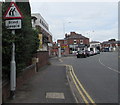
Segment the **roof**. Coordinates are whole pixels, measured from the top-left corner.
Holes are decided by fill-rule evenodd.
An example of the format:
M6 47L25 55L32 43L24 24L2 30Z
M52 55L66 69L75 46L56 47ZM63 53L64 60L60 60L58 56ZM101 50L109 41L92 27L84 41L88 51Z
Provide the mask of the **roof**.
M103 42L101 43L103 44L120 44L120 41L105 41Z
M31 20L32 19L38 20L37 19L35 16L31 16Z
M92 41L89 43L101 43L98 41Z
M71 39L72 37L72 39L76 38L85 39L90 39L86 37L81 35L82 34L77 34L71 35L71 34L67 36L68 37L64 39Z
M64 40L66 39L58 39L59 41Z

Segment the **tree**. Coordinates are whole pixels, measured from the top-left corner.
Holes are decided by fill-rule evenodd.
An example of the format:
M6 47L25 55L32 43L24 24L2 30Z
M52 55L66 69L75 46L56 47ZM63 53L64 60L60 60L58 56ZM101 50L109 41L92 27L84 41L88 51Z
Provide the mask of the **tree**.
M116 39L111 39L108 41L116 41Z

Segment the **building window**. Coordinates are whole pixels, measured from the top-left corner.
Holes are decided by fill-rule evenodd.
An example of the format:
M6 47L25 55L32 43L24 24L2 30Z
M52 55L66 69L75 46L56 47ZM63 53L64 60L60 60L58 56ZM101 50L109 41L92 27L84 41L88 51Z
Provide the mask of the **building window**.
M78 41L74 40L74 44L77 44L77 42Z
M40 18L40 22L41 24L41 20Z
M80 40L80 44L83 44L83 40Z
M41 23L43 27L44 25L44 29L45 27L48 31L49 30L46 24L40 19L40 23Z

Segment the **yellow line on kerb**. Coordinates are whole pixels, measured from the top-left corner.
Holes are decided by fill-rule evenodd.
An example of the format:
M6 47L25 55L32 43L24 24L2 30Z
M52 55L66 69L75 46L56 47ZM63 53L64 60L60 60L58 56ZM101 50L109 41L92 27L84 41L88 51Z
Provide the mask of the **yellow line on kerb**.
M70 71L71 78L72 76L73 81L76 86L78 90L78 91L86 104L86 105L90 105L89 104L82 92L78 86L71 72Z
M78 80L77 76L75 75L73 67L71 65L68 66L71 68L71 71L72 73L71 73L71 76L73 74L73 76L72 77L75 78L79 86L79 87L78 86L75 86L79 88L80 87L84 93L93 105L96 105L92 98L90 96L86 91L80 81ZM74 76L74 77L73 77ZM76 84L75 85L76 85Z

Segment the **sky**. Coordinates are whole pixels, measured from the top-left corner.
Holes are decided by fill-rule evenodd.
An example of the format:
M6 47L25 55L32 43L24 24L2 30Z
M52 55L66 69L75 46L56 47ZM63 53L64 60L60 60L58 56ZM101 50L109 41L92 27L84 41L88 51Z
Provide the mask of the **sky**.
M118 2L77 2L55 2L55 0L51 2L41 2L30 0L31 10L32 13L40 13L49 25L49 29L52 34L53 38L53 41L55 41L58 39L63 39L65 34L66 33L75 32L83 35L90 38L90 40L95 41L99 41L101 42L106 41L110 39L118 39Z

